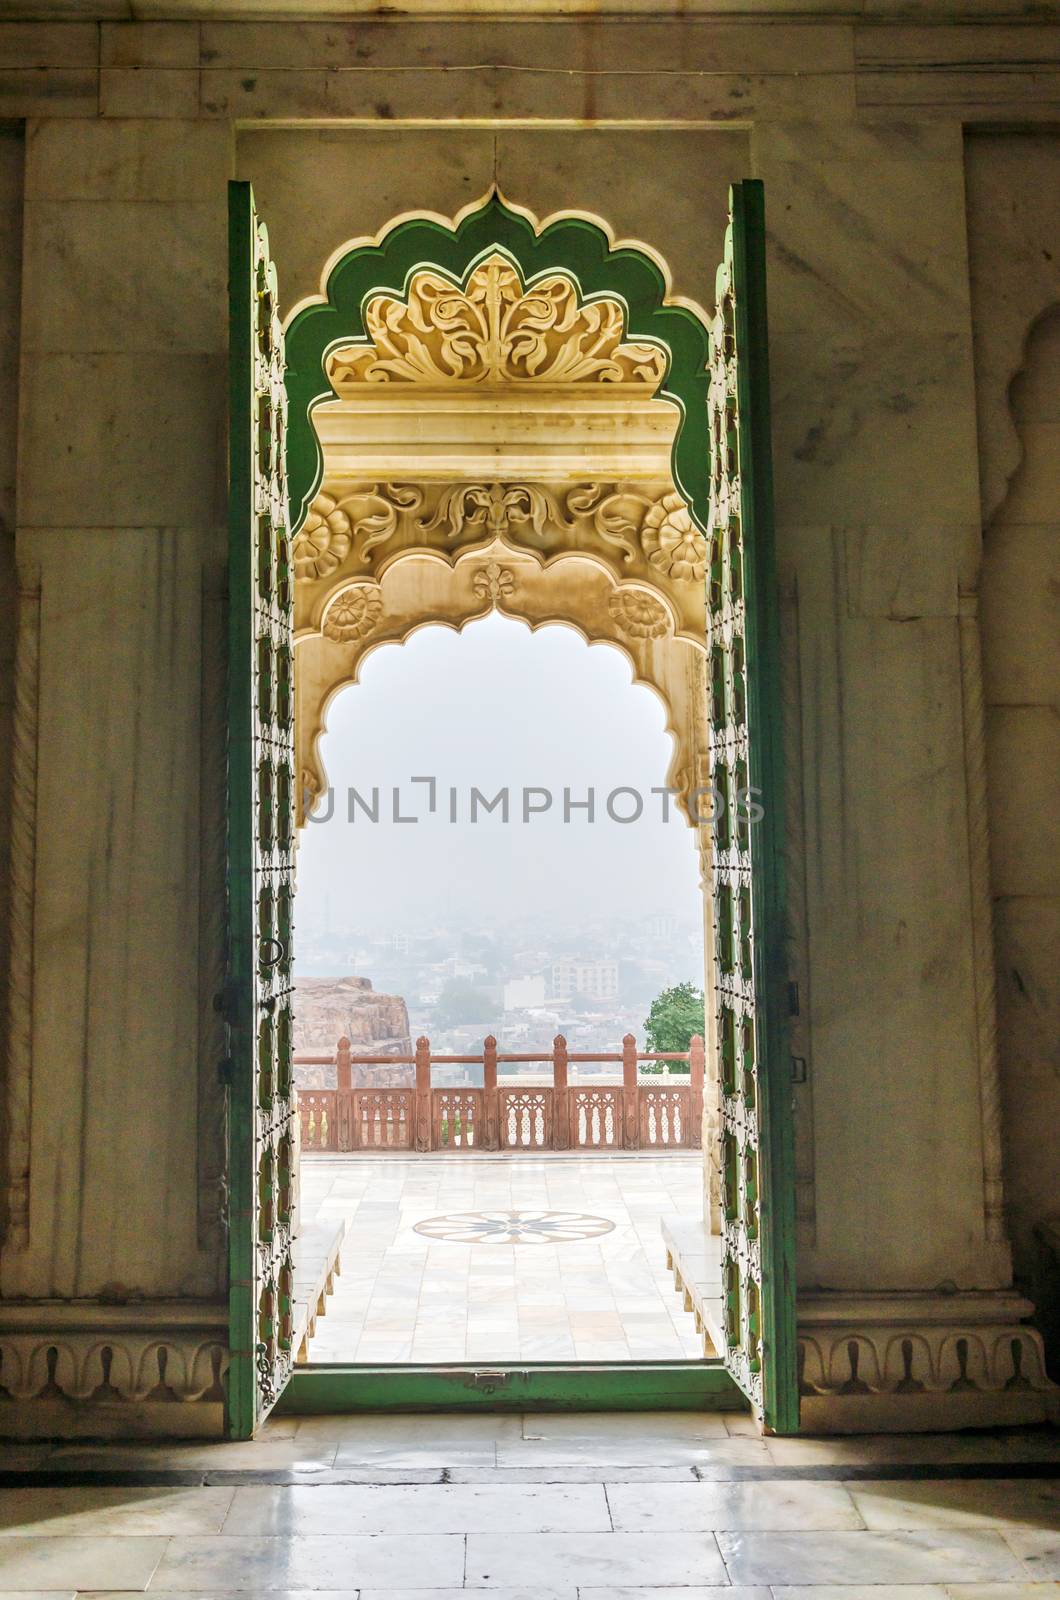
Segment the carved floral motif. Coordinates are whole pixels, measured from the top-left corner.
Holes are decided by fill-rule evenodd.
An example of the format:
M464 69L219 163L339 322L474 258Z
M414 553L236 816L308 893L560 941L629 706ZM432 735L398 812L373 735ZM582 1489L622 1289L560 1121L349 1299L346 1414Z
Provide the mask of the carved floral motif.
M293 555L296 581L305 582L328 576L340 567L354 548L359 565L369 565L370 552L396 534L400 516L414 513L422 507L424 497L422 489L410 484L370 483L343 489L341 498L322 490L313 501L305 523L294 540Z
M339 642L347 642L364 637L373 629L383 614L384 606L381 590L376 586L359 584L341 592L330 606L322 626L322 631L325 636Z
M609 613L621 631L630 637L643 639L664 637L670 630L670 618L664 606L651 596L642 591L634 589L617 589L610 596L608 602Z
M327 576L338 568L349 551L352 540L352 532L349 517L330 495L320 492L311 503L305 522L294 539L292 555L296 580L306 581Z
M465 530L482 528L495 538L509 533L512 523L529 524L534 534L541 536L550 520L565 528L570 526L553 494L543 486L526 484L504 485L497 483L456 484L443 493L433 514L420 520L418 526L426 533L446 524L448 539L458 538Z
M341 505L350 517L360 563L367 564L371 550L390 539L397 530L399 516L419 510L423 503L423 491L411 484L382 483L360 486L345 493Z
M693 521L687 505L677 493L669 493L653 504L646 513L640 532L642 548L650 564L666 575L678 581L702 581L706 570L707 550L705 538Z
M638 554L640 526L645 512L652 504L651 499L640 492L620 485L587 484L579 486L568 493L566 500L567 511L574 517L592 516L595 530L604 541L622 550L624 562L631 562Z
M575 284L563 274L552 274L525 288L517 270L503 255L493 254L475 268L463 289L437 271L425 270L413 275L406 302L381 293L368 301L364 322L372 344L336 351L327 362L328 379L340 397L363 383L413 382L422 384L538 382L559 383L641 383L656 389L666 370L665 355L651 345L624 342L624 313L618 301L603 299L579 306Z
M509 568L503 567L495 561L490 561L476 571L472 580L472 589L477 598L482 599L488 598L495 604L502 599L507 599L513 594L516 586L515 573Z

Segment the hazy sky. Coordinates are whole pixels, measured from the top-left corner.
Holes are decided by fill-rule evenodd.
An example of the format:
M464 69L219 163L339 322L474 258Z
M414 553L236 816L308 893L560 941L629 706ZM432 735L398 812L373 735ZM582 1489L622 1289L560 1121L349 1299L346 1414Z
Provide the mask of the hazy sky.
M672 804L669 824L662 822L662 800L649 790L664 783L671 751L662 704L650 689L632 686L629 662L607 645L588 645L570 629L552 625L532 634L525 625L493 615L459 633L428 627L401 646L384 646L367 659L360 683L342 692L332 704L322 752L335 799L332 819L305 827L298 847L298 919L301 929L374 923L381 928L410 928L419 919L494 922L509 905L532 913L563 907L566 921L588 921L598 914L667 912L695 921L701 915L693 837ZM623 824L607 817L606 797L622 785L638 791L645 805L641 820ZM505 784L511 792L509 822L481 810L474 826L468 819L472 786L491 799ZM552 809L523 823L523 786L551 790ZM358 808L352 825L346 818L351 785L370 803L373 788L379 788L379 822L375 824ZM563 821L565 786L578 801L594 788L597 808L592 825L580 809ZM427 786L409 783L413 775L436 778L436 811L431 816ZM416 824L393 822L393 786L401 787L400 813L421 818ZM621 816L636 811L633 795L614 800ZM456 787L459 824L449 823L450 787Z

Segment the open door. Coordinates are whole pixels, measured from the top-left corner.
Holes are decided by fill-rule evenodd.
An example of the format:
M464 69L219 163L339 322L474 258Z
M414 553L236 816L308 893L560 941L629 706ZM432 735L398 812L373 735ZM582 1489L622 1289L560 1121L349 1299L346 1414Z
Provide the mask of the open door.
M760 181L744 181L730 190L730 222L716 284L716 313L712 331L710 414L713 479L708 604L711 711L710 743L715 807L713 882L716 963L715 1022L720 1061L722 1114L723 1278L726 1365L769 1431L784 1433L798 1430L795 1322L793 1149L791 1073L786 1034L787 1001L783 856L784 838L778 609L774 550L765 269L764 196Z
M293 1358L292 1240L296 1150L292 1085L292 935L294 818L292 589L285 461L286 406L284 354L275 272L248 183L229 184L230 446L228 622L228 976L224 1003L229 1037L229 1199L230 1365L227 1381L228 1435L248 1438L270 1409L289 1377Z

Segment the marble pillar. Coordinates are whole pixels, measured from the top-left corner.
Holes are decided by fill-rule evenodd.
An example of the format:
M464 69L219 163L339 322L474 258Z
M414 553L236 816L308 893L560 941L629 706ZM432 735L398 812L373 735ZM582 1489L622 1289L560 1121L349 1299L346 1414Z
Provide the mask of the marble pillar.
M52 1431L78 1430L73 1408L102 1384L127 1408L116 1427L135 1431L159 1399L201 1400L189 1431L219 1429L226 1274L220 1216L223 1145L222 1047L202 991L216 982L221 919L200 917L203 872L213 872L212 899L221 896L217 752L202 762L204 717L224 688L216 615L225 555L225 193L230 147L227 128L153 121L69 121L31 123L26 140L17 559L24 600L19 638L20 779L33 790L37 822L21 867L32 884L32 924L16 924L18 970L26 976L15 1002L18 1052L10 1061L6 1090L13 1166L8 1175L8 1230L0 1268L0 1343L8 1392L28 1396L39 1378L62 1397Z

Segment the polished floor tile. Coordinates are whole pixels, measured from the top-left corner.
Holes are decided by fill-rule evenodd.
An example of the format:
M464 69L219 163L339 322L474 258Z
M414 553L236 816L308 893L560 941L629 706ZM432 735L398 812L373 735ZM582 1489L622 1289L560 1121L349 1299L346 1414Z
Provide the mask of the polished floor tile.
M296 1428L289 1436L265 1434L254 1440L236 1443L155 1444L65 1445L57 1447L47 1461L48 1468L82 1472L99 1470L174 1469L192 1470L245 1468L290 1471L311 1475L331 1467L337 1443L333 1434L299 1441Z
M851 1495L867 1527L877 1530L989 1526L1007 1523L1060 1530L1060 1480L978 1479L947 1481L860 1481L850 1485Z
M818 1585L772 1585L773 1600L948 1600L950 1591L946 1586L935 1584L891 1584L881 1583ZM1009 1585L998 1585L999 1592L1007 1596L1009 1592Z
M365 1534L516 1532L608 1531L611 1526L604 1486L483 1485L363 1486L319 1486L300 1488L249 1487L237 1489L223 1532L248 1535Z
M1005 1526L1005 1536L1010 1546L1023 1563L1023 1576L1032 1580L1060 1580L1060 1533L1054 1528L1017 1527Z
M464 1539L459 1536L407 1534L403 1536L352 1536L339 1535L284 1538L233 1536L171 1539L159 1565L154 1587L159 1590L207 1592L214 1588L257 1594L277 1589L343 1590L461 1585L464 1567Z
M452 1417L351 1417L343 1419L312 1419L297 1431L296 1440L308 1444L314 1434L308 1430L318 1428L322 1449L329 1430L334 1443L336 1468L364 1465L445 1468L458 1465L495 1466L498 1449L504 1443L517 1443L521 1437L521 1422L519 1416L485 1416Z
M359 1600L468 1600L468 1590L462 1587L457 1589L366 1590L362 1590ZM509 1589L490 1589L489 1600L579 1600L576 1587L572 1584L556 1589L543 1589L532 1583ZM646 1600L651 1600L650 1593Z
M771 1590L766 1587L715 1586L711 1587L660 1587L654 1586L644 1587L608 1586L604 1588L583 1585L579 1590L578 1600L771 1600Z
M0 1539L0 1590L96 1590L115 1589L139 1592L145 1590L166 1549L167 1539L152 1537L30 1537Z
M77 1592L68 1586L61 1589L35 1590L6 1590L0 1591L0 1600L78 1600ZM93 1595L93 1600L98 1600L98 1596ZM107 1600L107 1596L103 1595L102 1600ZM130 1591L123 1591L126 1596Z
M608 1484L608 1499L616 1531L709 1531L721 1529L789 1530L850 1530L865 1526L849 1493L841 1484L773 1481L760 1483Z
M1018 1579L1027 1576L1010 1548L996 1531L939 1530L928 1532L875 1533L871 1532L719 1532L716 1536L733 1583L760 1584L906 1584Z
M533 1157L308 1157L303 1161L302 1204L306 1219L347 1218L342 1271L310 1346L310 1360L372 1362L559 1359L602 1360L699 1359L703 1343L667 1269L660 1224L664 1216L698 1216L702 1205L700 1156L691 1154L667 1156ZM587 1241L497 1243L429 1240L414 1231L418 1223L463 1212L511 1209L573 1212L605 1217L613 1231Z
M119 1488L98 1487L0 1488L0 1538L19 1536L96 1536L219 1533L235 1492L229 1488Z
M578 1587L616 1585L690 1586L696 1584L725 1584L726 1571L712 1534L673 1533L664 1540L646 1534L614 1533L610 1534L496 1535L469 1535L467 1543L467 1587L512 1587L533 1572L544 1587L574 1582Z
M949 1584L944 1587L947 1600L1056 1600L1060 1593L1060 1581L1032 1581L1010 1584L988 1583Z
M194 1591L178 1590L160 1590L153 1583L147 1592L149 1600L247 1600L248 1591L243 1589L211 1587L207 1590ZM271 1600L320 1600L321 1589L283 1589L261 1590ZM75 1600L129 1600L128 1591L108 1590L73 1596ZM362 1600L361 1592L356 1589L329 1589L324 1592L329 1600ZM419 1600L425 1600L431 1591L416 1591ZM56 1600L55 1595L49 1594L46 1600ZM0 1600L8 1600L8 1596L0 1595ZM17 1600L26 1600L26 1596L19 1596ZM386 1591L391 1598L395 1591Z

